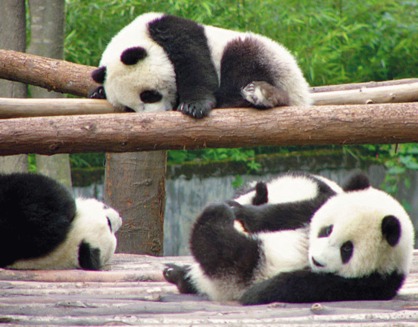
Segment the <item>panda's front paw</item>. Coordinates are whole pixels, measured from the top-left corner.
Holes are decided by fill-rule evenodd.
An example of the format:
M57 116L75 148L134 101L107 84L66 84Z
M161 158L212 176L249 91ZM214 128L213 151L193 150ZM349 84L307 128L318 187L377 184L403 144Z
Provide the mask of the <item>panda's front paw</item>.
M177 108L177 110L185 114L194 118L200 119L206 117L209 113L211 109L215 107L216 103L215 99L214 98L212 99L208 99L196 101L186 102L181 102Z

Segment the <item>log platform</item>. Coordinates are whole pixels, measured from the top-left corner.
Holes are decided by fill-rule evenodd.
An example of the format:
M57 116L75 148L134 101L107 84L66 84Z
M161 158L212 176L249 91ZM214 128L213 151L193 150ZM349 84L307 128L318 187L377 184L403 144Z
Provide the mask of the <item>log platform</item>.
M95 272L78 270L60 271L20 271L0 269L0 323L7 326L26 325L59 326L79 325L90 326L125 326L129 325L152 326L264 326L279 325L304 326L308 325L319 326L418 326L418 251L415 251L412 271L398 296L390 301L340 302L301 304L274 303L269 305L252 306L244 307L235 302L222 303L209 301L202 297L191 295L182 295L177 292L176 288L163 280L162 272L165 262L190 263L191 257L154 257L139 255L116 254L106 271Z

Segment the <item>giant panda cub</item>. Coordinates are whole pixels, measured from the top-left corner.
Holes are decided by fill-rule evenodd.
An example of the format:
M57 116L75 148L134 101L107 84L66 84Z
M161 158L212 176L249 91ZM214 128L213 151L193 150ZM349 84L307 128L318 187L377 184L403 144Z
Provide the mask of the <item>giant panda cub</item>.
M16 173L7 175L0 175L0 209L2 213L0 217L0 247L7 250L0 253L0 267L15 269L73 269L77 268L91 270L101 269L111 258L116 248L116 239L115 234L122 224L121 218L115 210L94 199L74 199L70 192L64 186L52 179L43 175L23 173Z
M180 266L169 263L163 273L166 280L177 285L179 292L207 294L211 299L220 300L238 299L245 289L257 281L271 277L279 272L300 269L308 265L307 253L308 239L306 227L315 211L330 197L343 191L336 183L323 177L301 172L291 172L282 174L268 182L258 182L254 188L240 194L233 200L221 205L213 205L206 208L194 225L190 241L191 251L197 263L190 266ZM241 269L246 265L254 265L254 269ZM225 270L221 267L225 261ZM230 264L236 261L236 266ZM218 270L224 271L219 275ZM282 251L288 247L289 251ZM245 260L245 264L238 261Z
M103 53L99 66L92 74L94 81L103 85L92 91L89 97L96 98L107 98L111 104L122 111L151 112L176 109L197 119L206 116L213 107L245 107L268 108L285 105L311 105L311 98L308 85L294 58L286 48L266 37L252 33L243 33L200 24L187 19L160 13L146 13L138 17L114 36Z
M414 233L411 221L402 206L394 199L384 192L371 187L366 176L359 175L351 179L345 188L345 192L339 192L329 198L306 222L305 228L299 226L274 232L258 233L245 235L234 228L235 213L234 208L226 204L209 205L198 218L193 228L190 243L192 253L197 263L183 276L178 273L170 274L170 267L166 269L174 280L166 279L176 284L181 292L191 292L205 294L212 300L238 300L244 304L262 304L276 301L291 302L339 301L348 300L376 300L389 299L396 295L409 271L412 259ZM275 218L292 221L293 215L277 216ZM248 206L254 211L254 207Z

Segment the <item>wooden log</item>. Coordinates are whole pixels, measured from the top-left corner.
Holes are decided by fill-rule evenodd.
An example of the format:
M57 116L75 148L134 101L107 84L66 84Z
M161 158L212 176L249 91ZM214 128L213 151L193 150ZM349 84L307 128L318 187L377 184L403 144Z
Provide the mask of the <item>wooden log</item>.
M315 105L332 105L355 104L389 103L397 103L418 101L418 82L412 83L397 85L391 85L368 88L363 87L359 89L324 92L316 93L312 94Z
M41 87L58 92L67 93L83 97L87 96L87 92L98 85L90 78L91 71L96 68L94 67L76 64L67 61L48 58L20 52L0 49L0 78L16 81Z
M285 107L262 111L253 109L213 110L209 118L196 120L177 112L112 114L102 115L95 115L22 118L0 120L0 155L23 153L53 154L58 153L91 152L128 152L173 149L192 149L210 147L224 147L274 145L283 145L389 143L418 142L418 103L403 103L401 104L384 104L339 106Z
M374 81L358 83L353 83L333 85L315 86L311 88L312 93L327 92L347 90L350 90L366 88L372 88L384 86L393 86L414 83L418 83L418 78L405 78L407 79L402 79L383 81L377 81L379 82Z
M90 114L95 114L114 113L116 110L106 100L88 99L73 99L59 98L51 100L52 99L24 99L4 98L0 98L0 118L32 117L41 116L77 115Z

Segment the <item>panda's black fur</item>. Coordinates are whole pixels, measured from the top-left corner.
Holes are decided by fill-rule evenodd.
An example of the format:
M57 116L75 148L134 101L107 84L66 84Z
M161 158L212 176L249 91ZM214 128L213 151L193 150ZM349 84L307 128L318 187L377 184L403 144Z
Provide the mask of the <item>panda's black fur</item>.
M115 210L94 199L74 198L67 188L53 179L43 175L27 173L15 173L6 175L0 175L0 209L2 213L0 217L0 245L3 250L0 256L0 267L15 269L73 269L78 268L90 270L97 270L102 268L110 258L116 248L116 239L114 234L121 225L121 218Z

